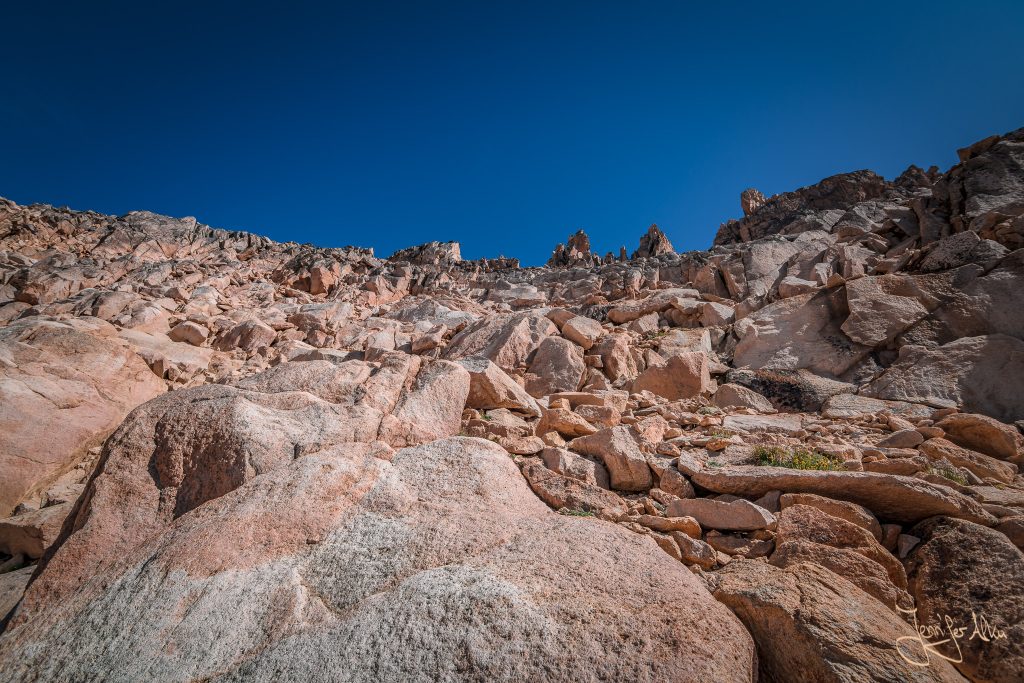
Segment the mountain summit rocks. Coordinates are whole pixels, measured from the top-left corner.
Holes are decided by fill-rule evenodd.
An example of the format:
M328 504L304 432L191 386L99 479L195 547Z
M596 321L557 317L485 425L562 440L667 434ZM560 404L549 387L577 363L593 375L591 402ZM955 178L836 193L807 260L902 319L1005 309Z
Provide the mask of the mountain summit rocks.
M557 247L546 267L522 269L515 258L463 259L457 242L427 242L379 259L370 248L299 245L144 212L115 216L0 200L0 668L8 681L376 680L479 681L1015 680L1023 657L1019 588L1024 544L1024 315L1024 128L967 146L949 171L912 167L893 180L859 170L769 198L750 188L741 194L742 217L722 224L711 250L677 254L665 233L652 224L634 253L598 255L582 230ZM964 660L915 666L896 645L975 613L992 641L963 640Z

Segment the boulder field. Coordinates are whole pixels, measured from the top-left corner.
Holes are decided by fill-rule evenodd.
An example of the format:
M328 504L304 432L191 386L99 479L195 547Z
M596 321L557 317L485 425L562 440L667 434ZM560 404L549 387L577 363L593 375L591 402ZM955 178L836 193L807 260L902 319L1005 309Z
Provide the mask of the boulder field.
M658 226L647 228L635 250L599 255L582 230L558 245L545 267L522 267L515 258L463 260L457 242L429 242L379 259L370 248L314 248L144 212L117 216L0 201L0 681L1020 681L1024 667L1024 254L1024 133L1023 129L966 146L949 171L911 167L893 181L862 170L769 198L752 188L741 193L742 218L723 223L710 250L679 254Z

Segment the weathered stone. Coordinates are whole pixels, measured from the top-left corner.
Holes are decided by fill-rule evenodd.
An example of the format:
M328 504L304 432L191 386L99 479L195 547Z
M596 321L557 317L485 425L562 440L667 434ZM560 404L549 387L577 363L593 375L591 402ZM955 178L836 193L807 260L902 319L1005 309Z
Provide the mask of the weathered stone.
M22 555L32 559L39 559L44 552L57 538L65 519L71 511L72 504L67 502L0 519L0 552L11 556Z
M847 283L845 289L850 314L840 327L853 342L874 347L890 343L901 333L925 317L930 310L921 300L933 307L938 303L914 284L913 279L894 275L858 278Z
M697 521L691 517L684 516L678 517L664 517L652 515L641 515L636 518L636 522L653 530L666 533L673 532L680 532L692 538L700 538L702 533L701 527Z
M1008 681L1018 679L1024 668L1024 595L1019 589L1024 577L1024 554L999 532L962 520L939 517L923 522L912 529L911 534L923 540L909 555L906 562L911 591L916 603L915 623L923 627L933 627L948 633L948 628L964 628L962 635L953 642L937 643L930 660L934 662L939 656L951 658L959 670L971 680ZM997 632L1004 637L993 637Z
M612 334L604 336L593 348L600 356L605 374L612 380L633 380L637 375L638 369L636 360L630 351L629 338L624 334Z
M632 385L632 391L637 393L645 390L672 400L691 398L712 391L707 356L700 352L685 352L671 357L662 365L650 367L638 376Z
M945 459L956 467L962 467L968 469L982 479L989 478L1006 483L1012 482L1017 473L1017 469L1015 465L958 446L943 438L932 438L920 444L919 450L933 460Z
M726 416L723 421L723 426L727 429L748 432L775 432L793 435L798 434L803 428L801 416L790 414L764 415L748 415L736 414Z
M713 404L721 408L732 407L750 408L761 412L773 412L774 408L768 399L752 390L737 384L726 383L719 386L712 398Z
M673 301L679 298L690 298L697 299L700 295L696 290L683 288L662 290L642 299L621 304L614 307L608 311L608 319L614 323L621 324L636 320L645 315L666 310L672 306Z
M930 667L911 666L896 648L897 642L914 641L917 635L912 627L850 582L816 564L800 563L781 569L759 562L738 560L731 563L716 573L715 597L733 610L752 634L757 645L759 673L762 680L779 681L791 680L795 671L804 680L841 683L867 680L890 682L957 681L961 678L946 661L933 657Z
M819 565L846 579L863 591L896 612L898 608L910 608L911 602L908 592L893 584L885 568L873 560L854 550L824 544L800 539L792 540L779 541L769 561L773 566L785 568L799 564L809 562Z
M674 467L666 467L660 476L659 487L665 492L679 498L691 498L696 495L692 485L687 478Z
M36 568L35 566L29 566L0 574L0 621L4 620L7 615L17 606L32 575Z
M726 377L728 382L743 385L767 397L775 407L781 410L810 411L818 411L829 397L844 394L849 394L857 390L854 385L818 376L804 369L792 370L761 369L755 370L739 369L729 371Z
M606 489L610 489L610 481L606 468L601 464L580 456L564 448L549 448L544 449L540 454L545 466L549 469L562 475Z
M471 408L482 409L506 408L534 416L541 416L541 410L535 399L527 393L525 389L511 378L497 365L485 358L470 358L460 360L459 364L470 373L470 389L466 405Z
M580 316L576 316L566 321L562 326L561 331L564 337L574 342L586 350L591 348L604 334L605 330L598 322L590 318Z
M570 410L562 408L556 409L542 409L542 417L537 427L537 433L542 436L550 432L555 432L567 437L585 436L599 431L580 415Z
M822 416L832 419L856 417L880 413L885 411L907 415L926 417L930 415L931 411L930 407L905 402L893 401L886 401L853 394L843 393L831 396L827 398L821 408Z
M901 429L892 433L881 440L877 445L882 448L913 448L919 446L924 440L924 436L914 428Z
M818 508L798 504L794 504L783 509L779 517L777 539L780 546L791 541L805 541L835 548L843 548L857 553L881 566L891 583L899 589L907 590L907 578L902 564L891 554L865 529L844 519L823 512ZM840 571L840 575L846 575L846 571Z
M600 458L609 472L611 488L624 491L645 491L653 487L653 477L646 459L627 426L619 426L601 430L593 434L575 439L568 445L570 449L579 453Z
M735 331L739 339L734 356L734 364L738 367L790 370L803 368L833 378L839 378L867 355L871 349L847 338L836 321L842 317L843 310L828 291L796 296L766 306L736 323Z
M788 493L780 495L779 502L780 508L784 510L792 505L801 505L816 508L824 513L844 520L854 524L870 532L880 543L883 537L881 527L876 517L868 510L862 506L847 501L837 500L809 493Z
M693 538L683 532L674 532L670 535L676 542L681 554L681 561L689 565L695 565L707 570L713 568L717 563L717 553L710 545L699 539Z
M778 290L780 298L786 298L815 292L819 288L819 284L813 281L803 279L790 275L782 279L778 285Z
M581 348L566 339L552 336L543 340L539 346L525 378L525 388L528 393L537 398L560 392L575 391L580 387L585 367Z
M77 680L101 670L107 680L234 678L252 681L323 680L325 671L346 671L352 681L468 678L485 680L574 680L583 663L596 677L669 679L686 670L689 680L750 681L754 647L739 622L706 592L696 577L651 542L616 525L555 514L536 498L503 450L482 440L455 438L397 452L392 462L366 456L365 447L341 446L296 459L181 517L169 533L133 550L122 546L118 562L55 609L38 612L0 640L0 656L11 681L62 673ZM676 642L675 647L637 650L632 644L613 644L624 630L648 635L653 643ZM166 647L166 616L176 614L187 636ZM478 643L487 656L464 659L466 643ZM288 629L266 628L294 613ZM412 633L430 636L409 648ZM118 648L102 647L116 636ZM666 616L653 625L650 614ZM610 618L589 621L597 612Z
M240 322L233 327L214 344L218 350L229 351L236 348L250 354L257 352L261 349L270 346L276 339L277 334L273 328L256 319L251 319Z
M723 530L749 531L775 527L776 521L773 514L745 500L739 499L726 502L707 498L676 499L668 507L666 513L673 517L682 517L686 516L694 518L702 527Z
M445 350L443 357L454 360L477 356L484 357L492 361L505 371L510 371L527 362L545 338L558 332L557 328L548 318L534 311L503 316L491 316L471 325L454 337Z
M60 322L33 317L17 321L0 330L0 472L0 517L8 515L23 498L35 493L84 457L88 449L99 445L131 409L166 390L164 383L152 373L140 357L116 341L114 326L94 318L83 318Z
M965 413L959 413L944 417L935 426L943 430L948 439L958 445L993 457L1012 462L1018 465L1024 465L1024 435L1012 425L1007 425L984 415Z
M196 346L200 346L205 342L209 335L209 330L205 327L190 321L183 321L170 330L168 336L172 341L179 342L184 342Z
M915 522L937 515L947 515L981 523L988 526L995 523L994 518L982 508L979 503L949 488L928 483L915 478L864 472L794 470L772 467L742 465L719 468L706 468L692 473L691 478L696 485L715 492L755 498L773 490L780 490L791 493L811 493L835 499L853 502L863 506L878 516L906 523Z
M566 509L577 512L596 512L609 517L617 517L625 512L625 502L606 488L571 475L567 472L558 473L533 459L523 465L523 474L530 487L537 496L555 510Z
M646 258L655 257L666 254L673 254L675 253L671 243L668 239L664 232L659 229L657 225L652 224L641 238L638 250L632 256L632 258Z
M981 337L962 338L933 349L912 345L901 347L898 360L862 392L866 395L877 398L923 403L937 407L961 407L967 411L983 413L1002 421L1024 420L1024 404L1019 399L1018 387L1024 382L1024 341L1000 334Z

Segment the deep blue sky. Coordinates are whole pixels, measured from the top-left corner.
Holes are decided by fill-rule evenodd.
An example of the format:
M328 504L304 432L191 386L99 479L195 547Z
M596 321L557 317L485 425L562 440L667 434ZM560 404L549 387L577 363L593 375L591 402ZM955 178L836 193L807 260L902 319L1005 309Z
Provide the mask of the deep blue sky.
M958 146L1024 125L1024 1L840 3L530 2L191 3L97 2L5 4L0 95L0 194L21 203L42 202L119 214L140 208L303 243L374 246L379 256L427 240L459 240L465 257L516 255L527 264L542 264L556 243L583 226L598 251L634 247L649 223L659 223L679 250L707 248L720 222L740 214L738 194L750 185L770 194L805 186L834 173L869 167L891 178L910 164L950 166Z

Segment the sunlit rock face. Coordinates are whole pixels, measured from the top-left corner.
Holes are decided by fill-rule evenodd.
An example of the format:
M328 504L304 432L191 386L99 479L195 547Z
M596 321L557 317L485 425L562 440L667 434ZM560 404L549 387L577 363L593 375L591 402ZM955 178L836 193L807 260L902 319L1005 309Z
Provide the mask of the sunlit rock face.
M752 188L741 192L742 217L722 224L711 250L678 254L657 225L640 235L636 249L599 256L582 229L557 246L545 268L522 268L515 258L463 260L455 242L427 242L378 259L371 249L302 246L140 211L118 217L0 200L0 671L10 681L368 680L487 681L1015 680L1022 654L1019 578L1024 561L1024 399L1024 134L1024 129L968 145L948 172L912 167L893 181L859 170L769 198ZM982 618L989 646L965 640L960 662L947 651L918 666L933 645L918 637L947 615L965 627L972 614Z

